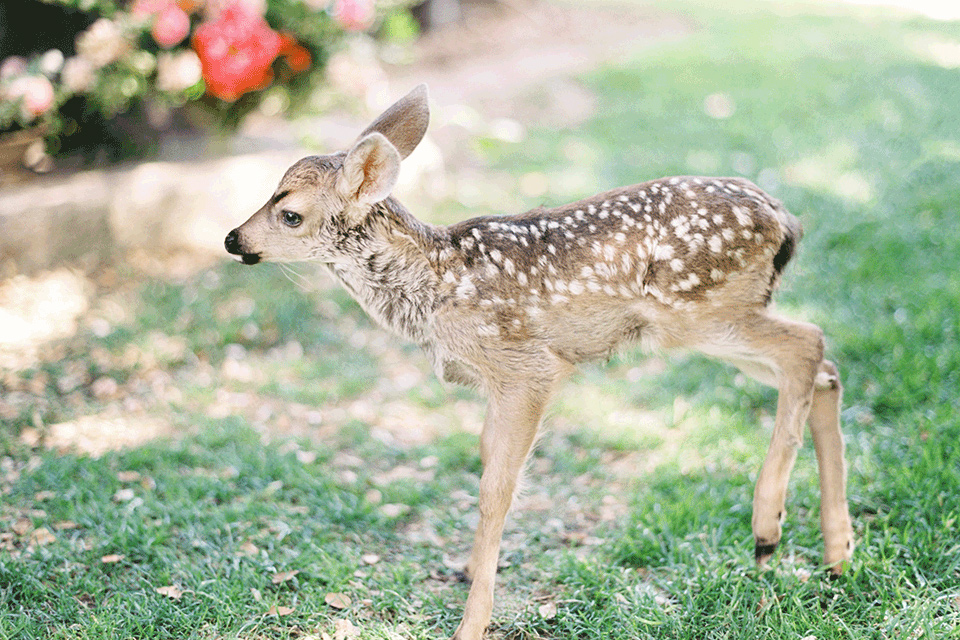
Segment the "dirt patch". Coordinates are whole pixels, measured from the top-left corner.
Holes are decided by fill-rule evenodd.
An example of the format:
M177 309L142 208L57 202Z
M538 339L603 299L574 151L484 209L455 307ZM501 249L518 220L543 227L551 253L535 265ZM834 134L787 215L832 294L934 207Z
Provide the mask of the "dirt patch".
M488 117L510 116L525 121L536 119L540 124L557 125L575 123L593 114L593 96L571 79L573 75L589 71L604 63L624 59L653 44L682 37L693 31L694 25L683 16L649 7L612 4L564 4L519 0L467 3L461 22L427 34L414 47L415 64L389 72L398 87L427 81L436 104L469 104ZM533 105L528 100L533 91L540 95Z

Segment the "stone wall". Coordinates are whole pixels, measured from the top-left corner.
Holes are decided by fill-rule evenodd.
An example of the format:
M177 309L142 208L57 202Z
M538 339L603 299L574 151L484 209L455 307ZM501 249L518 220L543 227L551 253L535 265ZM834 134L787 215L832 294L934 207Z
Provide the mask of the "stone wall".
M308 152L293 147L206 159L148 162L108 169L84 171L66 176L44 176L22 184L4 187L0 193L0 267L6 272L30 273L62 264L90 265L109 260L135 248L162 251L222 251L223 236L263 204L288 166Z

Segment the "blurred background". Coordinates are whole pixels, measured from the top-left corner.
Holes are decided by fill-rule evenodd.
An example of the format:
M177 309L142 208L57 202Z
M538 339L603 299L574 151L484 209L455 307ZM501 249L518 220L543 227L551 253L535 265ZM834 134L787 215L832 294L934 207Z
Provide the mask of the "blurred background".
M241 467L266 488L278 480L249 460L295 452L348 496L335 513L379 513L363 527L464 550L469 540L468 498L475 491L476 445L484 404L472 391L442 387L419 352L379 330L347 295L307 265L245 267L226 259L222 238L268 199L284 170L299 157L344 149L377 113L422 81L430 85L432 121L426 139L404 164L397 196L416 216L436 224L568 202L606 189L673 174L742 175L784 201L807 233L776 300L785 313L823 325L845 381L844 423L862 571L839 591L852 609L813 623L801 611L835 607L832 587L813 587L789 625L770 637L918 637L945 637L957 630L960 595L956 525L960 477L960 3L928 0L775 1L317 0L18 0L0 5L0 494L0 604L5 576L32 572L32 550L84 535L46 523L55 516L112 540L97 522L130 498L116 498L117 469L133 467L161 484L182 475L243 490L242 481L194 467ZM547 531L578 559L585 544L613 567L667 567L655 590L619 592L666 630L723 628L721 604L710 619L702 605L679 606L693 582L723 604L726 585L706 582L749 560L749 493L772 426L776 395L717 364L684 354L627 354L583 370L559 397L535 461L536 488L517 505L516 520ZM503 637L573 637L594 615L536 592L538 605L499 627ZM791 563L817 563L815 464L806 450L798 464ZM87 463L108 479L85 520L50 497ZM446 604L409 596L432 611L414 635L456 626ZM782 597L745 586L747 595L732 609L749 618ZM609 583L571 560L558 591ZM611 595L610 619L646 638ZM531 583L520 556L514 557L514 589ZM235 462L192 459L199 446ZM27 564L3 572L3 549ZM808 588L803 572L791 574L789 590ZM146 480L137 489L149 506L156 491ZM113 555L108 545L90 542L88 553ZM507 534L507 558L525 544ZM454 518L444 531L425 516Z

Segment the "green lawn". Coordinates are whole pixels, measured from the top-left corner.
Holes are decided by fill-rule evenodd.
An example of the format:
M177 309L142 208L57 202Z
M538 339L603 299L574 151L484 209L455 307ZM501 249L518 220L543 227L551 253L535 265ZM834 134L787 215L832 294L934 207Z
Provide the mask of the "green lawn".
M754 568L749 503L771 425L775 394L712 362L676 353L643 360L630 353L576 375L559 396L528 474L527 490L507 524L492 638L817 638L960 638L960 25L832 6L735 2L723 14L700 4L677 5L694 27L691 36L641 52L577 80L598 99L596 116L566 131L531 129L522 144L478 142L493 175L546 179L548 196L530 195L523 205L556 204L598 190L676 173L744 175L781 198L808 231L776 302L786 313L822 324L844 377L850 502L859 547L848 573L831 581L817 567L821 551L815 464L809 444L801 453L791 487L783 542L769 572ZM0 391L17 412L0 436L0 638L434 638L452 635L467 592L455 571L467 555L476 518L480 401L472 392L442 388L417 350L385 336L342 291L320 287L304 290L274 266L247 268L226 261L187 278L136 280L124 271L97 295L78 332L25 369L2 372ZM169 436L96 457L26 447L20 437L82 416L166 426ZM433 219L462 215L455 202L439 202Z

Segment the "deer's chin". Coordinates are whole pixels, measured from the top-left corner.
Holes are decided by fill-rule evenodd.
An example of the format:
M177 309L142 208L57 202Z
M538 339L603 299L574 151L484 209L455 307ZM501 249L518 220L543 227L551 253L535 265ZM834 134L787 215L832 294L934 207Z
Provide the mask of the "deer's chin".
M247 265L252 265L257 264L261 261L261 257L259 253L244 253L240 254L235 254L234 257L237 261Z

